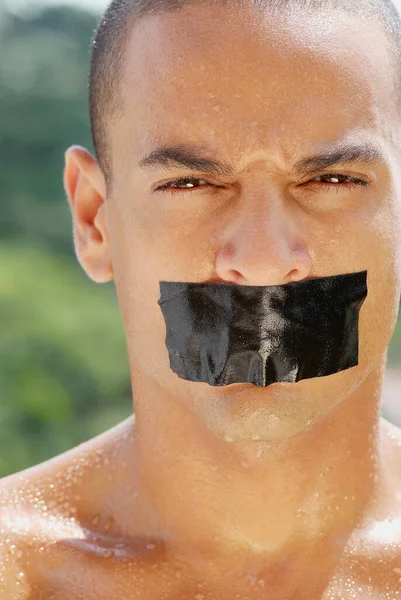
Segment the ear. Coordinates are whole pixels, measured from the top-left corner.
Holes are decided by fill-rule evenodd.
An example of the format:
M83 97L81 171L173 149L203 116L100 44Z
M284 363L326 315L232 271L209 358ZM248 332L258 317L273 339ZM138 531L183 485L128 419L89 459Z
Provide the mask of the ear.
M65 155L64 186L72 213L75 251L79 262L89 277L94 281L100 283L109 281L113 279L113 272L107 227L106 198L106 186L104 176L97 162L88 151L81 147L75 146L68 149Z

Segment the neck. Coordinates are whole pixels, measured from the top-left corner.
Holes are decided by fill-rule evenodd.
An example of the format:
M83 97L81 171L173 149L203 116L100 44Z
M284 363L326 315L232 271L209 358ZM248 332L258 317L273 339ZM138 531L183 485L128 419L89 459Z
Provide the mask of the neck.
M324 588L352 532L361 520L376 493L380 477L379 444L381 369L377 369L346 399L325 418L301 434L281 442L257 442L259 451L245 454L240 444L226 442L216 438L214 432L202 426L198 417L155 389L152 383L141 384L139 395L134 393L136 409L135 442L138 462L139 490L153 510L152 520L158 536L190 561L204 569L206 564L219 568L220 563L240 556L245 560L247 577L257 565L273 569L281 583L279 599L292 597L283 582L296 586L290 575L299 573L300 581L305 580L310 595L311 579L304 575L309 569L316 581L316 589Z

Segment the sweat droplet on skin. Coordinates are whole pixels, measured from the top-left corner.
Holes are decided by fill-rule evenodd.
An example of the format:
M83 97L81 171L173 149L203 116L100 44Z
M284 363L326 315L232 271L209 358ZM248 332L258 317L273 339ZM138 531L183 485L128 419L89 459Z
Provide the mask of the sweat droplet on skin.
M109 517L109 518L106 522L104 526L105 531L109 531L111 528L114 522L114 518L113 517Z

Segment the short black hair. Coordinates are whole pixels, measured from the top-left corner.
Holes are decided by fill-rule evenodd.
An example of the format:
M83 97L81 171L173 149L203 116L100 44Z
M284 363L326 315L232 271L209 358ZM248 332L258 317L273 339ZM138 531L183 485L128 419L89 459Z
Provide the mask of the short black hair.
M110 121L122 114L124 108L121 90L123 66L127 41L130 32L140 19L148 15L166 13L180 10L191 4L205 3L226 5L231 4L240 6L242 2L268 9L274 13L280 14L291 8L307 9L322 12L329 10L338 10L364 18L377 20L383 27L388 37L395 62L395 66L400 64L401 46L401 18L392 0L112 0L100 21L92 42L92 47L89 78L89 105L92 136L96 157L103 172L108 186L111 186L112 176L111 157L108 140L107 126ZM398 87L398 69L396 74Z

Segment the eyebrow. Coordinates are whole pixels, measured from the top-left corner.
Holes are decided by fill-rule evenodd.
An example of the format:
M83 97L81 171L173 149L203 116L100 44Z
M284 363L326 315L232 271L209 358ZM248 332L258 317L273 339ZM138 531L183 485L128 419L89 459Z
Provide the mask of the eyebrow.
M192 171L201 171L216 175L233 176L235 172L234 165L205 157L205 147L189 144L171 146L164 146L156 149L139 161L137 166L146 170L158 168L180 168L184 167ZM291 170L298 176L311 174L315 172L329 168L335 165L344 165L350 163L367 166L387 161L379 148L368 143L358 144L347 143L332 148L325 152L300 159L291 166Z
M336 165L345 165L350 163L357 164L361 166L371 166L374 164L387 162L385 156L379 148L368 143L356 144L346 143L333 148L323 153L301 159L292 166L293 171L298 175L309 175L315 172L326 169Z
M205 148L201 146L186 144L173 146L164 146L153 151L139 161L138 166L144 169L163 168L180 168L184 167L193 171L204 171L213 174L230 176L234 175L235 170L232 165L205 157Z

